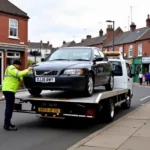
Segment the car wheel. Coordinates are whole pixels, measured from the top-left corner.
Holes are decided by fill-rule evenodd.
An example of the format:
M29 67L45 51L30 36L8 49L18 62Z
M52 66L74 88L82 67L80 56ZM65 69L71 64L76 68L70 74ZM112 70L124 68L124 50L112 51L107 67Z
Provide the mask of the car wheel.
M89 75L87 79L86 87L85 88L85 92L86 96L92 96L93 95L94 87L94 82L92 74L89 74Z
M29 93L33 96L37 96L41 94L42 90L38 88L34 88L32 89L28 89Z
M131 98L129 93L126 97L126 101L125 102L121 104L121 108L124 109L129 109L131 105Z
M105 122L109 122L113 121L115 114L115 105L113 101L114 100L108 100L108 102L106 102L103 109L104 109L103 112L104 110L103 114L104 112L104 118Z
M105 89L108 90L113 90L114 86L114 76L110 76L110 78L107 85L105 85Z

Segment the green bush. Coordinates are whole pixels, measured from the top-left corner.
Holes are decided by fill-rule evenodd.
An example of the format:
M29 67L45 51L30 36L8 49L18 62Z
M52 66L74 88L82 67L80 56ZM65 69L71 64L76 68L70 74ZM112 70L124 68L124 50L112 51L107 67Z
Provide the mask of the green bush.
M32 65L33 61L32 60L28 60L28 66Z

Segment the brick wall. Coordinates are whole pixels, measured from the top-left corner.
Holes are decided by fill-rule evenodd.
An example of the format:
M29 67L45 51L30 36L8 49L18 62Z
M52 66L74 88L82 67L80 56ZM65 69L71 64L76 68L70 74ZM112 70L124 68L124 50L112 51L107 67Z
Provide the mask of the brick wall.
M24 42L25 45L27 45L28 39L28 20L24 18L13 16L1 13L0 14L0 42L4 43L19 44L21 43L19 42ZM18 40L14 39L10 39L9 36L9 18L13 19L17 19L18 21L18 35L19 39Z

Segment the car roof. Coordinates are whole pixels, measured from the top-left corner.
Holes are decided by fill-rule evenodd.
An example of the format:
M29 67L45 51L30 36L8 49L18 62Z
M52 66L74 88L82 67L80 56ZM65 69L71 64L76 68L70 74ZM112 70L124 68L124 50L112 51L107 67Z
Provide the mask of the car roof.
M72 47L63 47L59 49L82 49L80 48L85 49L92 49L92 50L98 47L92 47L80 46L76 46Z

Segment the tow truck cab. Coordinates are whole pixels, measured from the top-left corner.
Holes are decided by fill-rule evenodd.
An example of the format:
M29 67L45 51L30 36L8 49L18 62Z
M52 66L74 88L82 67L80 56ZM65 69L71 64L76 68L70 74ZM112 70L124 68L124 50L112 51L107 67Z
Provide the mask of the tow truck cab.
M104 53L108 59L112 66L112 68L114 76L114 88L129 89L130 95L133 96L133 78L134 74L132 74L131 68L128 62L126 61L128 60L124 60L121 53L119 52L104 52Z

